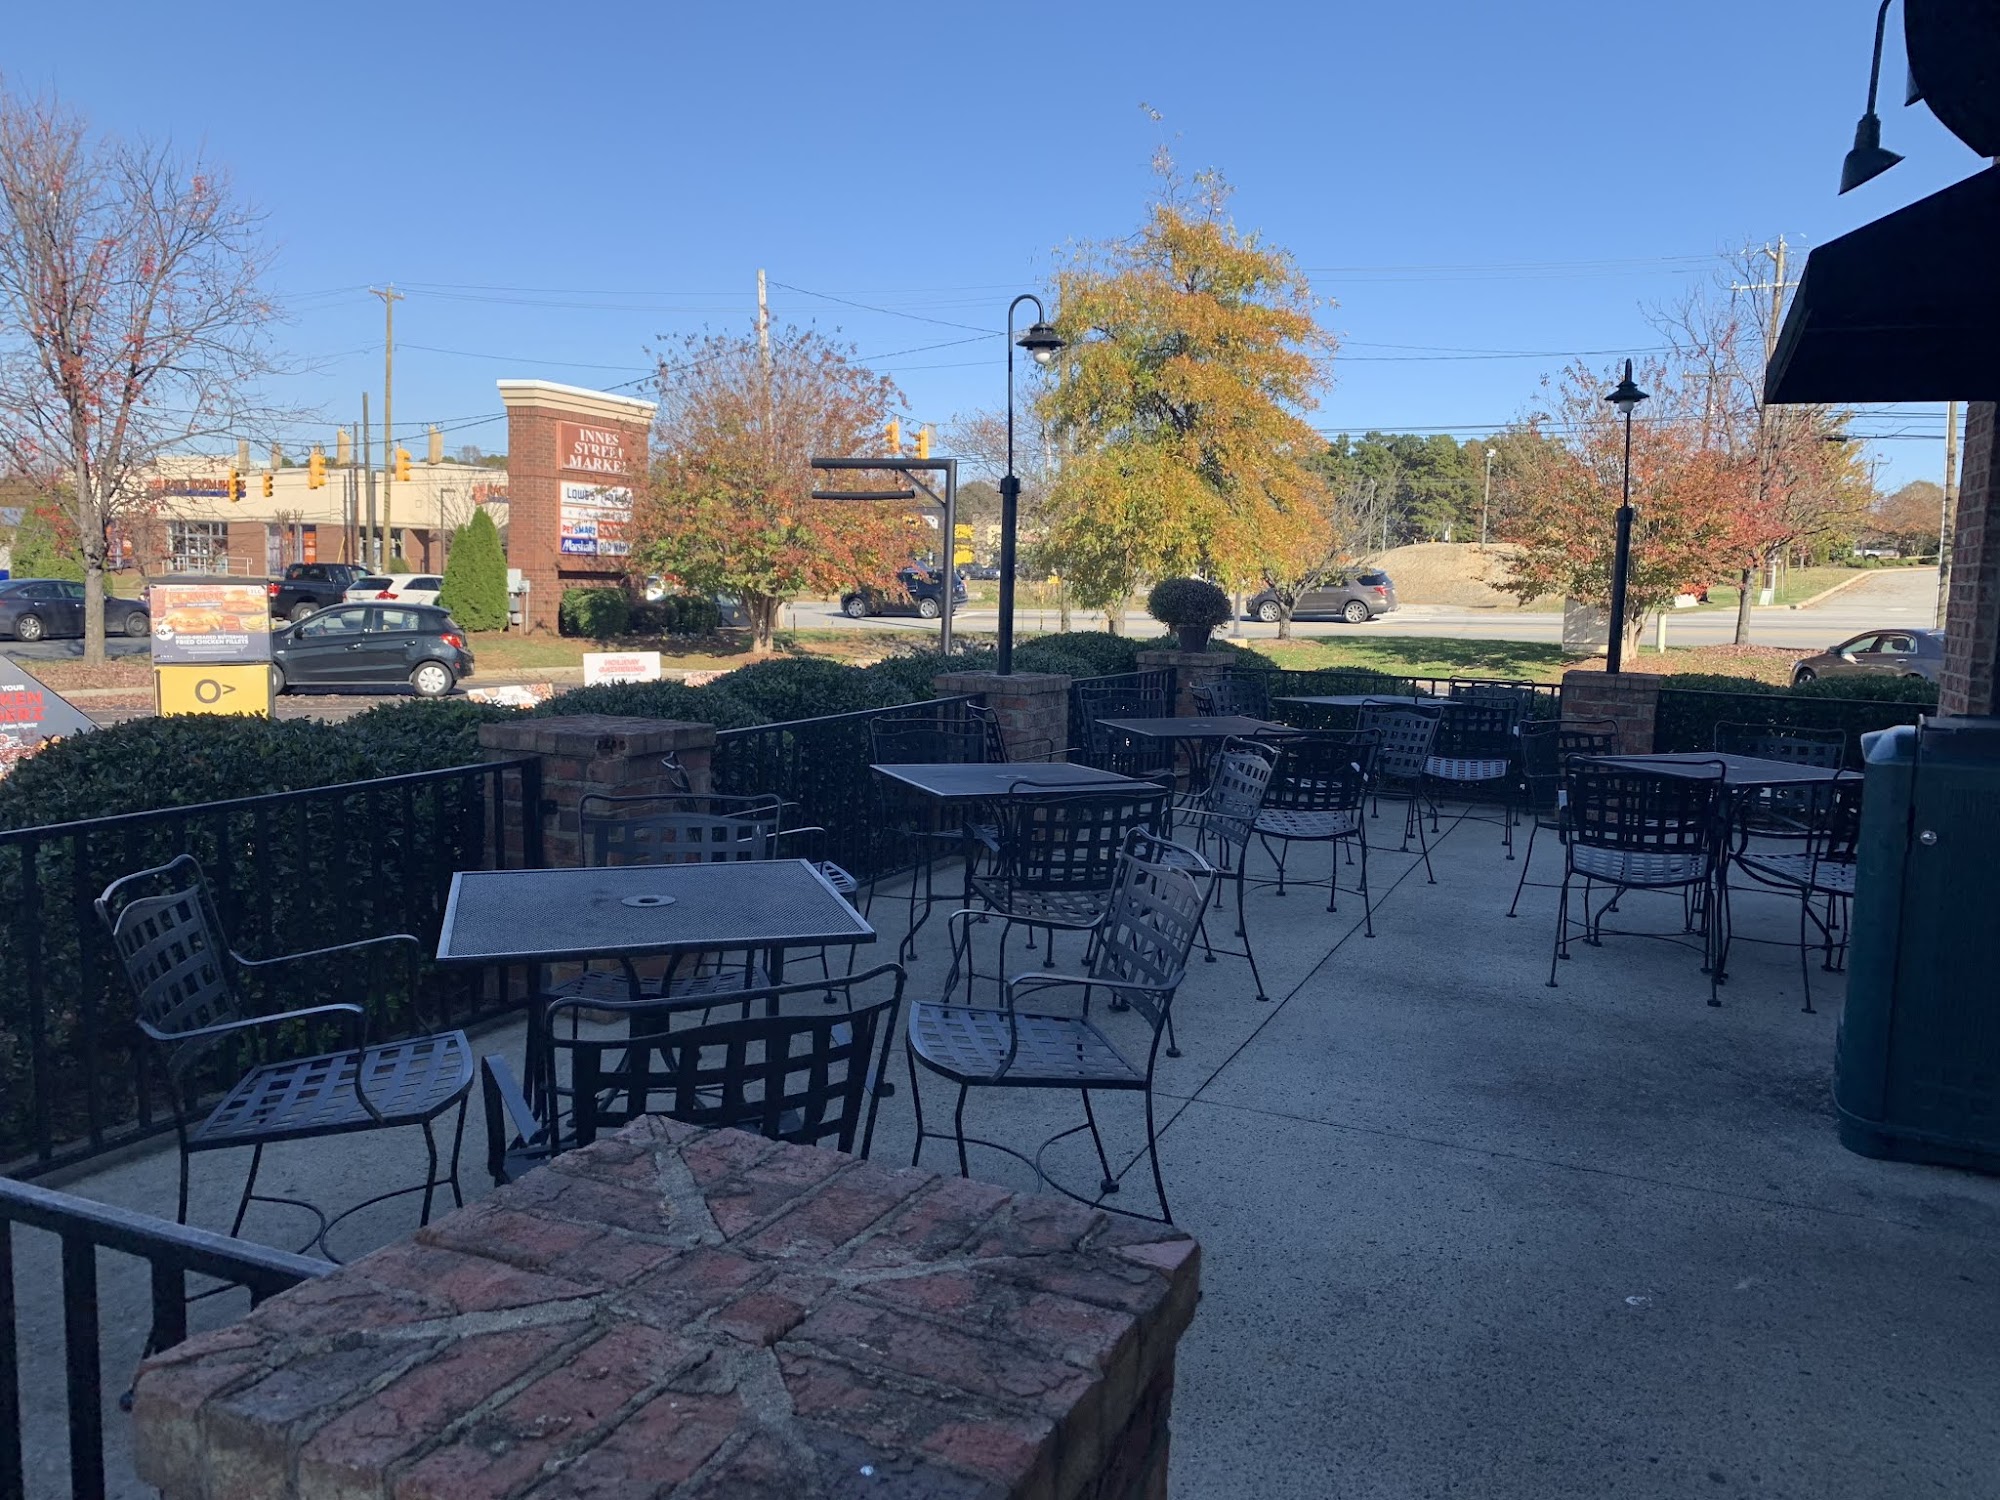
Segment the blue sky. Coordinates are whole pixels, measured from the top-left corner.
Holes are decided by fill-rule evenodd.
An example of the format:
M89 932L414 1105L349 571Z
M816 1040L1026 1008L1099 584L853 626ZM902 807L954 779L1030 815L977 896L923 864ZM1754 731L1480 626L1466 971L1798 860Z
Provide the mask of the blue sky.
M999 329L1011 293L1041 286L1065 245L1129 231L1147 201L1150 154L1166 138L1186 168L1219 167L1236 187L1235 218L1293 252L1334 306L1323 318L1345 341L1317 426L1483 431L1520 413L1567 353L1652 347L1642 308L1672 299L1722 251L1778 235L1811 246L1974 171L1981 164L1921 108L1902 109L1898 11L1884 68L1885 141L1908 161L1843 199L1833 189L1865 92L1872 0L1681 0L1671 5L1435 3L1239 5L1040 3L921 10L833 5L393 5L107 4L93 6L88 46L62 6L15 7L3 64L14 87L52 87L101 126L200 143L268 214L290 355L308 367L282 394L326 416L301 442L355 417L364 386L380 397L382 309L366 285L398 284L397 429L444 421L458 441L505 446L493 380L530 375L604 387L639 378L660 335L749 325L757 268L769 270L775 318L839 331L901 382L914 419L937 421L1003 400ZM1880 441L1884 481L1938 476L1942 439ZM1942 433L1937 407L1870 414L1866 432Z

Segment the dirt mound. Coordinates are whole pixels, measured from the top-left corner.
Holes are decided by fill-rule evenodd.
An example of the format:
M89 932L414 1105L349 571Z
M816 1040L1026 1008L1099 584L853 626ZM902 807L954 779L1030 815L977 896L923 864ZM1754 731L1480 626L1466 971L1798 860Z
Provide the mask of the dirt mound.
M1465 608L1520 609L1524 607L1514 596L1501 591L1507 575L1507 558L1516 550L1510 545L1430 542L1397 547L1370 560L1391 574L1400 604L1444 605ZM1560 608L1560 601L1536 601L1527 608L1541 609Z

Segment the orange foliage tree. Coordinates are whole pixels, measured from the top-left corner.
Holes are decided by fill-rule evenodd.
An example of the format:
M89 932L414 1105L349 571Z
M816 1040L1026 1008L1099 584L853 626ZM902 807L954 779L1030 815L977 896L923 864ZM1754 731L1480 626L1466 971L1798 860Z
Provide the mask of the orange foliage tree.
M810 330L773 330L767 361L754 335L709 334L687 337L677 359L662 362L653 461L635 507L635 560L694 593L734 593L750 617L757 648L769 650L779 609L787 599L869 583L892 586L896 568L933 535L908 508L887 504L811 500L810 458L864 456L878 443L885 418L903 405L894 381L852 362L852 351ZM851 475L851 486L885 487Z

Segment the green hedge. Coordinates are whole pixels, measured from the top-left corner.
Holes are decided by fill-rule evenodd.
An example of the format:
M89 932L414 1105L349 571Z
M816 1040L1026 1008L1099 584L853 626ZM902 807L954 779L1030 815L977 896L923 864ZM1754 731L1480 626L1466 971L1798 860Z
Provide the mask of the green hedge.
M1713 747L1715 726L1721 721L1846 731L1848 766L1861 766L1861 735L1896 725L1913 723L1937 705L1937 685L1918 679L1853 677L1820 680L1797 688L1780 688L1750 679L1690 674L1671 678L1673 686L1661 691L1655 726L1654 749L1662 752L1707 750Z
M655 601L642 601L631 605L628 628L635 635L660 635L699 636L714 633L720 624L720 610L712 597L691 595L674 595Z
M692 687L675 681L596 684L570 689L547 700L532 710L537 717L588 714L656 718L711 723L720 729L751 727L767 720L719 685Z
M566 588L560 600L558 621L560 634L604 640L625 634L630 626L631 602L624 590L614 587Z

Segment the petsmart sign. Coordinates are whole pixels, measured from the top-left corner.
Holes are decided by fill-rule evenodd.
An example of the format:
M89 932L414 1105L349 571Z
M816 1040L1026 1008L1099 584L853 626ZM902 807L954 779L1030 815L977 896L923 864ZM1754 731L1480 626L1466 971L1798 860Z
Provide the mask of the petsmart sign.
M629 553L628 532L632 514L632 493L629 488L562 481L560 485L560 551L566 555L622 557Z
M661 655L656 651L609 653L584 653L583 660L585 685L609 683L658 681L662 677Z

